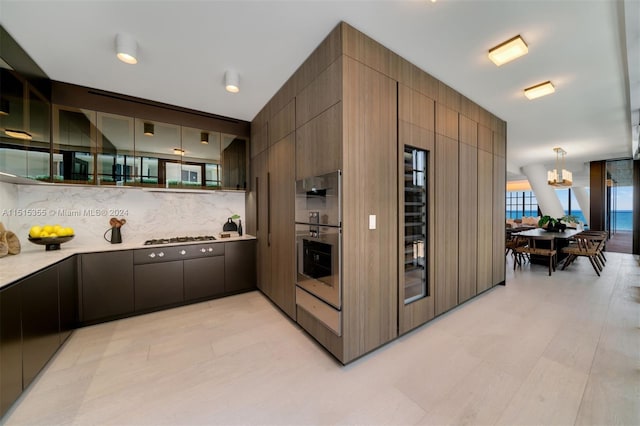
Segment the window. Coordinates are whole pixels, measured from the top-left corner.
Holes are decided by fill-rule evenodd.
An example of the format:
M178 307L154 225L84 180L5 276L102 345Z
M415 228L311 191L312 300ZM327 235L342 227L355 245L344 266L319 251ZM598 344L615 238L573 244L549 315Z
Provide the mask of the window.
M506 193L506 217L512 219L518 219L524 216L530 216L534 217L539 216L539 210L536 195L531 191L515 191Z

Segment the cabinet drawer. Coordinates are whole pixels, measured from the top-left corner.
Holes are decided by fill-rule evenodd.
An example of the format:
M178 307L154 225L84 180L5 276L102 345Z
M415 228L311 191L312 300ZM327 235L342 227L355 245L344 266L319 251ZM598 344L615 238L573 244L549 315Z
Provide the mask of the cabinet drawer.
M342 323L341 318L341 311L339 311L302 289L296 286L296 304L316 318L331 330L338 336L341 336L341 328Z

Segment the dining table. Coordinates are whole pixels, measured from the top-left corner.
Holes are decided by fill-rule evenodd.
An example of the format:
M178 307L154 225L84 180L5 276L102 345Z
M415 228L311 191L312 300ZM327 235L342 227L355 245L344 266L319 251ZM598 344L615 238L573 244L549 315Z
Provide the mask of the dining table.
M542 228L536 228L512 234L524 237L530 241L535 240L535 243L529 244L541 247L548 248L552 250L556 250L556 254L555 265L567 256L562 252L562 248L568 246L570 238L583 231L569 228L559 232L552 231L548 231ZM530 257L531 263L546 264L548 260L548 257L532 255Z

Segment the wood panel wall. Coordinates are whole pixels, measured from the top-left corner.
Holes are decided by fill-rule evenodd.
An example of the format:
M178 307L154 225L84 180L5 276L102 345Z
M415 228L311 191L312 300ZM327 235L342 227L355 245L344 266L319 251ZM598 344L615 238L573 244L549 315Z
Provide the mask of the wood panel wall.
M343 296L344 358L347 362L384 344L397 336L397 225L398 221L397 190L397 95L396 82L382 74L346 56L343 61L344 65L343 108L343 159L344 163L343 182ZM376 215L377 229L369 230L369 215Z
M346 23L336 27L256 116L252 123L252 159L283 138L295 146L295 178L324 173L340 167L343 171L343 273L343 337L337 337L311 316L298 309L298 322L342 362L348 362L387 342L397 336L491 287L504 277L504 176L506 152L506 123L480 106ZM429 274L430 298L403 307L398 296L401 273L398 268L400 188L398 182L400 151L404 143L429 150L430 154ZM247 197L247 205L260 209L260 201L251 190ZM377 215L377 230L368 230L369 214ZM282 161L267 167L288 167Z

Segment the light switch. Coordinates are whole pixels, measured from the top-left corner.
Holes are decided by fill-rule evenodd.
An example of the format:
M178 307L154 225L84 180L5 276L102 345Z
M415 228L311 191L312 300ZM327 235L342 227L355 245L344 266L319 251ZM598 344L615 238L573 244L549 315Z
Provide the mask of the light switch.
M376 228L376 215L369 215L369 229L371 230L375 230Z

